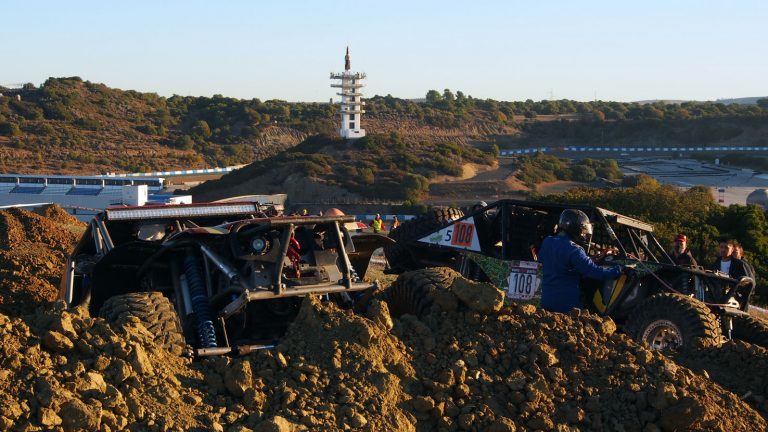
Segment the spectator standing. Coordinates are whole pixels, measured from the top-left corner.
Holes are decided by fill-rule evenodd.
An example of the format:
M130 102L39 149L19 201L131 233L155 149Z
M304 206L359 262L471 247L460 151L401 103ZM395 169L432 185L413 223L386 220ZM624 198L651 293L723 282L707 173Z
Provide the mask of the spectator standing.
M558 233L544 239L538 255L539 260L542 264L542 292L541 305L543 309L556 312L567 312L574 308L582 308L581 293L579 285L581 277L603 280L612 280L618 278L622 273L622 267L618 266L608 269L597 266L586 254L584 250L577 242L588 242L592 234L592 226L587 215L582 210L568 209L562 212L557 226Z
M399 227L400 223L396 215L395 215L393 219L392 223L390 227L390 232L398 227Z
M677 265L689 267L694 267L699 266L687 247L687 237L683 234L679 234L675 237L673 250L670 255L675 263Z
M719 244L719 257L709 266L710 270L717 271L725 274L729 277L737 280L744 276L748 276L744 263L733 255L734 249L734 240L721 240Z
M734 242L734 247L733 256L737 259L741 260L743 264L745 269L746 275L754 279L755 279L755 275L754 268L748 262L744 260L743 255L744 253L742 245L737 242Z
M375 219L369 224L373 227L374 233L380 233L384 228L384 223L379 213L377 213Z

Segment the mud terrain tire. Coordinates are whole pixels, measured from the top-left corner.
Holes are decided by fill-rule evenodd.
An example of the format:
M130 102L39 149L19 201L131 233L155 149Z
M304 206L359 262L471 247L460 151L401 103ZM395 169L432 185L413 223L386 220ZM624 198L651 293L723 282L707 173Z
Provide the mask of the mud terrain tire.
M390 232L388 236L397 242L392 245L384 246L384 254L389 264L392 268L404 270L412 270L416 268L416 263L413 258L406 243L410 241L415 240L423 235L447 225L452 221L463 217L464 213L460 209L452 208L444 208L440 209L433 209L426 213L408 221L404 221L401 225Z
M768 348L768 323L764 321L751 316L735 316L733 319L733 324L732 337L742 341Z
M111 324L122 324L132 317L137 318L144 327L153 335L156 344L177 355L181 355L185 349L186 345L177 312L169 299L159 292L142 292L114 296L105 301L98 314Z
M459 273L447 267L435 267L403 273L395 282L382 292L379 298L387 302L391 317L395 319L406 314L411 314L421 318L430 312L433 301L433 295L435 291L449 288L457 277L461 277Z
M650 297L633 311L627 320L626 329L627 334L637 341L646 343L654 349L672 348L685 349L693 347L708 347L720 345L722 337L720 327L716 316L701 302L692 298L672 293L660 293Z

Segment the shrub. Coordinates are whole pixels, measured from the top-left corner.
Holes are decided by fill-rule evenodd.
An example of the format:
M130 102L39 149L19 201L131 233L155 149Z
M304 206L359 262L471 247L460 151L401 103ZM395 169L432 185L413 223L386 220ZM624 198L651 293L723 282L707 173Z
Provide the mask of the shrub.
M145 124L136 126L135 127L136 130L147 135L155 135L159 134L157 129L154 125L150 124Z
M0 123L0 134L10 137L15 137L21 135L21 130L19 126L15 123L7 122L3 122L5 123Z

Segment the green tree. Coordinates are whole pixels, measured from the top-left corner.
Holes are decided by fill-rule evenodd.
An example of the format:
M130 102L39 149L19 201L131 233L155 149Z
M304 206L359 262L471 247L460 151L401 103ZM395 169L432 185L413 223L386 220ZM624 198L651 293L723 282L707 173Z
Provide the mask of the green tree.
M375 180L374 174L372 168L360 168L359 170L360 174L358 179L361 184L366 185L372 185Z
M191 150L194 146L194 141L189 135L183 135L178 137L174 142L173 140L173 146L180 149L185 150Z
M207 122L203 120L199 120L194 123L192 130L193 134L206 139L210 137L212 133L209 126Z
M417 174L412 174L408 173L403 179L404 199L412 201L416 201L422 194L428 190L429 186L429 181L424 176Z
M434 90L429 90L426 95L426 100L428 104L433 105L441 101L442 97L438 91Z
M585 182L590 182L596 180L596 172L592 167L584 165L577 165L572 168L572 179L576 181Z

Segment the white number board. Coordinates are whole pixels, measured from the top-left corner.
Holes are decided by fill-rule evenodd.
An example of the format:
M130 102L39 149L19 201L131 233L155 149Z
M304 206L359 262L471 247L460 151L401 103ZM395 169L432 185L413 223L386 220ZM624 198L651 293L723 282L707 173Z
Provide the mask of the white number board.
M537 263L521 261L519 266L511 267L507 282L507 294L509 298L520 300L529 300L534 297L539 288L540 282Z
M473 218L469 218L462 221L452 223L439 231L424 237L418 240L420 242L448 247L457 249L461 249L479 252L481 250L475 224Z

